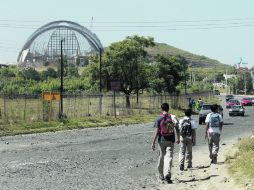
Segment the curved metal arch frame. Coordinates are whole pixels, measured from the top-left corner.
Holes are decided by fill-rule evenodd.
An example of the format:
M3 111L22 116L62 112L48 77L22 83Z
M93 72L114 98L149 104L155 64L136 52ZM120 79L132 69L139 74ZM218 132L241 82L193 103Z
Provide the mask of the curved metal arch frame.
M76 38L79 49L80 51L80 45L76 35L74 33L75 37L75 40ZM47 48L49 44L52 36L54 33L54 31L51 35L48 43L47 46ZM87 38L86 37L86 39L87 39Z
M86 38L98 52L103 51L103 47L100 41L96 35L81 25L71 21L59 20L61 21L56 21L48 23L49 24L44 25L36 30L28 39L21 50L18 57L18 62L20 59L20 57L22 53L24 50L29 48L32 43L37 37L43 33L53 29L60 28L65 28L73 30L79 33ZM62 23L64 24L61 24Z

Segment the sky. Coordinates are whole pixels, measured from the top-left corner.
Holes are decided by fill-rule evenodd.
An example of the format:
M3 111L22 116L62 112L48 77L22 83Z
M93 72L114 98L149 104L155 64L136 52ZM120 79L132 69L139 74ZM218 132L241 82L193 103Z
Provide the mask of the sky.
M111 43L123 40L125 37L134 35L149 36L154 37L155 42L165 43L173 46L199 55L203 55L221 62L225 64L234 65L241 57L248 67L254 67L254 33L254 0L88 0L39 0L1 0L0 5L0 63L16 63L19 52L29 36L39 27L50 22L58 20L67 20L76 22L91 30L96 34L104 46L109 46Z

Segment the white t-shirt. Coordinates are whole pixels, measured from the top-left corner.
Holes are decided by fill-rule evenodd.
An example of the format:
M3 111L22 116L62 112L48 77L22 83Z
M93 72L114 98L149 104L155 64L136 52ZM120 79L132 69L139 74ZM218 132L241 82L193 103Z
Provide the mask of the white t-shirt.
M216 133L221 134L221 131L219 127L210 127L210 125L209 125L208 132L212 132ZM212 112L208 114L205 120L206 121L204 122L209 124L209 120L210 120L211 114L215 114ZM221 124L223 121L222 116L219 114L218 113L220 122Z
M185 117L179 120L179 128L181 132L181 127L184 120L187 119L191 119L189 117L185 116ZM192 118L191 120L191 127L193 130L198 128L197 127L196 123ZM188 138L192 138L191 135L190 137L186 137Z

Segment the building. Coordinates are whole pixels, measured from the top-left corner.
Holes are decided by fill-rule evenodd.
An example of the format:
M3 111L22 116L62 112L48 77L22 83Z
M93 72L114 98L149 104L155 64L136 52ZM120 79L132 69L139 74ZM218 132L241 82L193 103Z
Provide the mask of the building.
M223 74L223 76L225 79L226 80L233 78L236 78L238 76L233 74L227 75L228 74Z
M253 87L253 91L254 89L254 66L250 71L252 79Z
M90 55L98 54L103 51L103 47L100 41L96 35L89 30L83 26L77 23L69 21L62 20L49 23L39 28L28 38L20 52L18 56L18 65L22 67L36 67L47 66L51 64L57 64L61 56L61 52L68 63L71 63L78 66L83 66L88 64Z

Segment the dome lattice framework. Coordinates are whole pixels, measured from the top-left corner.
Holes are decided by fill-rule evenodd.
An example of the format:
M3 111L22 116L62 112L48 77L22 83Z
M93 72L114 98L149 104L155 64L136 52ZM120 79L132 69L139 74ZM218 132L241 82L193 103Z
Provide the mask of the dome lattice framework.
M89 55L99 53L103 48L101 43L97 36L86 28L74 22L61 20L62 21L55 21L47 24L37 29L27 40L19 54L18 59L18 64L21 66L40 66L43 64L57 63L60 57L61 53L61 40L63 40L62 46L63 54L68 61L69 62L82 66L88 63L88 59Z

